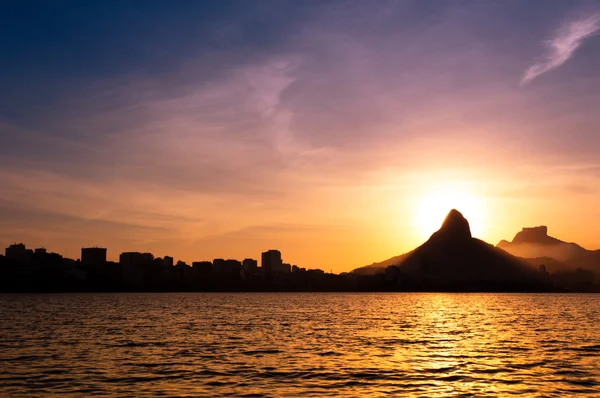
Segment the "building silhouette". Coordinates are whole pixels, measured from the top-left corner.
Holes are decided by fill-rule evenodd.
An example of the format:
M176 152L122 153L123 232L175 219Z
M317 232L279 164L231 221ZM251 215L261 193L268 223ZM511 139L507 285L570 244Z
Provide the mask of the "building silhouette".
M242 274L242 264L240 261L233 259L228 259L225 263L224 277L230 279L234 280L238 280L241 278Z
M213 264L209 261L201 261L197 262L192 263L193 276L197 278L206 279L212 277L213 269Z
M26 248L25 244L21 243L16 243L11 245L5 249L5 257L8 259L25 263L29 263L32 257L33 253L31 249Z
M264 268L258 266L258 260L247 258L242 261L242 278L247 280L258 281L264 279L265 275Z
M154 257L151 253L129 252L124 252L120 254L119 261L123 278L126 283L138 283L143 280L148 266L154 261Z
M88 248L81 248L81 263L84 265L102 265L106 263L107 252L107 248L93 247Z
M286 273L291 273L291 265L283 263L280 251L276 250L268 250L267 252L263 252L261 258L261 264L267 275Z
M269 250L262 253L261 256L261 266L264 270L267 275L270 275L274 273L276 269L280 267L282 263L281 255L280 251L276 250Z
M120 264L125 267L126 266L138 266L142 264L143 263L142 254L143 253L135 252L124 252L120 254L119 259Z
M247 258L242 261L242 266L244 271L253 271L257 269L258 268L258 264L257 260L249 258Z
M179 278L188 278L192 276L192 268L188 264L183 261L178 261L174 267L173 267L176 274Z

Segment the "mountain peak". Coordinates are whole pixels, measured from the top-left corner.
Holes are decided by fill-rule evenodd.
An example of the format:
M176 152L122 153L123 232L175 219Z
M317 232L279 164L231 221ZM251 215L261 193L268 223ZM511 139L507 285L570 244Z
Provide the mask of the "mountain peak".
M399 266L399 271L418 280L423 280L433 284L450 284L457 283L461 286L476 286L480 283L484 284L491 282L493 287L495 283L510 283L522 281L533 281L537 274L517 258L478 239L472 237L469 224L465 217L456 209L452 209L446 217L440 229L432 235L430 239L410 253Z
M448 214L445 219L441 227L434 235L441 236L439 235L456 238L472 238L469 223L465 217L456 209L452 209Z
M534 258L547 257L557 261L566 262L585 255L589 252L584 248L575 243L571 243L563 241L548 235L548 230L547 226L542 225L534 227L525 227L515 235L511 243L505 240L500 241L496 246L515 256L526 258Z
M547 226L538 226L536 227L522 228L522 230L516 234L511 243L555 243L555 239L548 237L548 230Z

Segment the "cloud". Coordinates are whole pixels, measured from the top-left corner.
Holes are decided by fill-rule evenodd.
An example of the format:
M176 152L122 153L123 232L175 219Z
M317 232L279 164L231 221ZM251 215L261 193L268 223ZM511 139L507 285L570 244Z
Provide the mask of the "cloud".
M0 197L11 205L0 206L0 242L18 238L78 257L79 245L107 244L113 257L122 249L181 255L186 261L217 256L254 256L272 245L284 250L288 260L317 267L324 255L331 255L330 263L347 265L349 255L356 264L372 262L376 244L387 245L380 235L389 230L396 244L404 239L404 209L417 185L446 180L446 175L432 177L433 170L450 170L463 178L493 180L500 169L513 181L513 168L558 151L562 159L594 162L597 147L593 130L596 115L589 111L598 90L588 82L583 93L573 84L566 96L548 95L540 104L534 94L524 95L514 84L515 75L524 71L518 60L531 51L523 47L522 34L538 27L547 25L547 15L564 14L572 5L560 5L561 9L542 12L524 7L522 20L514 21L514 11L495 4L471 7L430 7L418 2L389 2L376 7L344 2L303 8L301 14L266 7L265 14L235 9L235 18L224 15L214 27L196 30L197 21L184 27L181 18L174 18L181 30L160 29L160 37L144 34L137 26L117 36L140 38L131 45L148 55L138 63L118 49L103 53L107 60L92 68L92 61L76 62L79 57L64 53L64 74L47 67L50 59L35 51L40 66L0 78L0 91L12 93L0 100ZM365 245L364 259L346 249L354 234L374 225L377 231ZM319 226L307 231L299 226L318 222ZM331 225L348 227L347 236ZM584 187L588 180L568 181ZM115 49L110 39L102 48ZM542 183L551 174L539 174Z
M520 83L522 85L531 81L541 75L564 64L574 53L580 46L583 40L593 35L600 27L600 12L589 17L571 22L559 30L553 39L548 42L549 51L544 60L529 67L525 73Z

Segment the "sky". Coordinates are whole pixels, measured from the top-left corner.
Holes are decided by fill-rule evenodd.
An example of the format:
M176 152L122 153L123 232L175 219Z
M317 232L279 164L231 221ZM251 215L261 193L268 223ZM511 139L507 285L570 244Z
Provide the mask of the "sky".
M339 273L406 252L422 243L442 223L444 214L454 206L470 220L473 235L491 243L511 238L523 227L547 225L552 236L593 249L600 249L600 3L595 1L279 1L18 1L3 1L0 10L0 246L20 242L79 259L81 247L107 246L109 259L117 261L120 251L143 251L191 262L216 258L259 258L262 251L279 248L285 262Z

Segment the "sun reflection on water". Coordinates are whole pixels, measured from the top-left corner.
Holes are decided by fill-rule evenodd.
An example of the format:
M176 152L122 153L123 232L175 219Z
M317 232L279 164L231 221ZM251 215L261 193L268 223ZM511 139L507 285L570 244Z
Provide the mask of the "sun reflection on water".
M108 395L235 396L253 394L260 396L376 396L389 395L442 397L460 395L590 395L600 388L600 371L596 364L600 355L600 295L444 294L196 294L126 295L94 295L16 296L0 296L3 311L0 315L0 360L5 364L0 385L0 395Z

